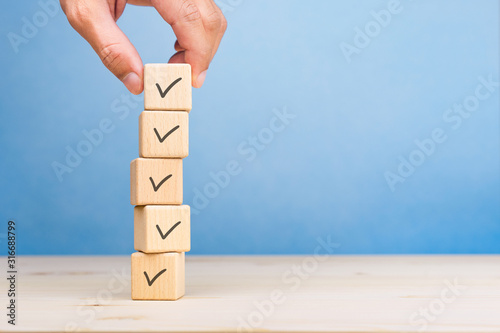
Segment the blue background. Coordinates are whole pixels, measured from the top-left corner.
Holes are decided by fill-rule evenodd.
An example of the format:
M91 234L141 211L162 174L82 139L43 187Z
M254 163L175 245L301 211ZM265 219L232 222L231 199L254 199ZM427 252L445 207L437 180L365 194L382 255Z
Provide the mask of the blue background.
M289 254L312 253L320 236L340 243L337 253L500 253L499 105L498 87L456 131L443 118L444 111L473 94L480 75L498 80L498 2L493 0L473 1L401 1L402 11L348 62L339 47L342 42L353 44L356 26L362 29L373 19L369 11L387 8L387 1L222 1L229 26L203 88L194 91L190 123L190 155L184 162L184 201L192 205L195 189L202 191L211 180L210 172L222 171L230 160L237 160L242 169L199 213L192 216L192 253L197 254ZM31 19L41 9L36 1L16 1L0 12L2 70L0 111L0 220L17 220L19 254L128 254L133 252L133 208L129 202L129 162L138 156L138 116L142 110L142 97L129 106L119 99L130 96L120 82L106 70L91 48L69 25L61 10L15 53L7 37L8 32L20 34L24 17ZM140 52L144 63L166 62L173 52L174 37L170 28L153 9L128 6L118 23ZM67 145L74 148L84 137L81 131L95 129L103 118L112 120L114 128L81 164L59 182L51 166L54 161L64 163ZM400 156L407 158L416 147L414 140L428 139L435 128L442 128L448 139L392 192L384 177L385 171L397 172ZM237 147L269 126L274 109L285 109L296 116L251 162Z

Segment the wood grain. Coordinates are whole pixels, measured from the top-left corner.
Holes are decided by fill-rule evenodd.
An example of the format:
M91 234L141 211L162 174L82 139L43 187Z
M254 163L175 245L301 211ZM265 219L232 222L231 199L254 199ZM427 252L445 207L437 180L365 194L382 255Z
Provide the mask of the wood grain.
M132 205L147 205L152 204L171 205L169 204L178 205L182 204L183 196L183 186L182 159L149 159L139 158L132 161L130 166L131 202Z
M440 299L447 281L456 281L465 288L455 300L445 306L444 310L429 323L423 332L468 332L473 333L500 332L500 256L335 256L317 257L317 265L313 265L315 256L236 256L214 257L187 255L186 260L186 295L176 302L148 301L134 301L130 299L130 256L87 257L77 256L47 256L19 257L18 303L19 307L19 326L7 326L5 316L0 322L0 331L35 332L59 332L77 330L93 332L228 332L247 331L244 325L253 320L256 324L253 331L260 332L419 332L420 326L410 324L410 316ZM285 300L264 314L258 309L277 291L282 291ZM294 271L298 267L308 267L301 279ZM7 291L7 280L3 277L0 281L0 290Z
M185 292L185 253L167 253L147 254L140 252L132 253L131 260L131 297L135 300L176 300L183 296Z
M184 112L143 111L139 117L139 156L151 158L184 158L188 156L188 138L189 134L188 127L188 114Z
M173 252L188 252L191 246L190 239L190 207L186 205L175 206L171 205L149 205L145 206L136 206L134 209L134 246L137 251L148 253Z
M191 68L189 64L146 64L144 68L144 100L145 110L159 110L188 111L192 109ZM166 93L163 97L161 93ZM171 89L167 90L171 85Z

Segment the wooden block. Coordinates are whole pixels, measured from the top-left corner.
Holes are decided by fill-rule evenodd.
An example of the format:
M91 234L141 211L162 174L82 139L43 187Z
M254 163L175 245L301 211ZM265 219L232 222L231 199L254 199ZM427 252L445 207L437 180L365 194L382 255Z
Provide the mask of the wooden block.
M139 155L142 157L154 157L152 158L164 157L173 158L171 157L183 158L188 156L188 114L183 112L143 111L139 117Z
M188 252L190 249L190 207L187 205L176 206L158 205L149 205L147 206L136 206L134 209L134 246L137 251L148 253L175 252Z
M131 204L136 205L161 204L165 205L174 204L182 205L183 193L182 164L182 159L149 159L139 158L132 161L130 166L131 170L130 178L131 188Z
M191 67L187 64L146 64L144 68L144 101L146 110L180 110L188 111L192 109Z
M131 259L131 291L132 299L137 300L176 300L183 296L185 292L185 253L170 253L148 254L137 252L132 254Z

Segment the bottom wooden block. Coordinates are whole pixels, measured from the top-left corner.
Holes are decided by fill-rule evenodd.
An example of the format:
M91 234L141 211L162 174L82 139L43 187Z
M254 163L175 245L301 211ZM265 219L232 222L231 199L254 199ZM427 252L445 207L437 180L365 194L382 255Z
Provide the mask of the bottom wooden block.
M185 253L169 253L147 254L140 252L132 253L131 260L131 291L132 299L137 300L176 300L183 296L185 292Z

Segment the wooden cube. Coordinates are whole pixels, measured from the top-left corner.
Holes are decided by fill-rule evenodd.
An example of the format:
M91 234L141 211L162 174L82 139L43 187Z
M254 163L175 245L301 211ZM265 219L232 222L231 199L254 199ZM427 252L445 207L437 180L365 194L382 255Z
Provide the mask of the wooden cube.
M149 205L147 206L136 206L134 209L134 246L137 251L148 253L173 252L188 252L190 249L190 207L187 205L176 206L158 205Z
M144 101L146 110L182 110L187 111L191 110L192 105L191 68L189 64L146 64L144 68Z
M148 254L137 252L132 254L131 259L131 291L132 299L137 300L176 300L183 296L185 292L185 257L184 253L170 253Z
M171 204L178 205L182 204L183 196L182 159L149 159L139 158L132 161L130 166L131 172L130 176L131 190L131 205L145 205L154 204L167 205Z
M188 156L188 113L182 112L143 111L139 117L139 155L142 157L151 157L156 158L160 157L175 158L183 158Z

